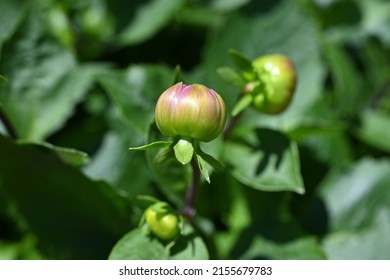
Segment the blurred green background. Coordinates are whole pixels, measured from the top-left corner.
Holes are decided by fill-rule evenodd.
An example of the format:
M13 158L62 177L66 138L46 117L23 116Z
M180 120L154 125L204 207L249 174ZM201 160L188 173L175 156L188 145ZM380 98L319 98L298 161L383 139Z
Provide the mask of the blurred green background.
M225 172L212 174L211 185L203 184L197 202L198 215L193 224L207 249L206 255L213 259L390 259L390 2L386 0L292 0L265 1L245 0L88 0L84 1L66 0L0 0L0 259L106 259L111 249L122 236L136 227L145 206L135 198L138 194L151 195L170 202L177 210L182 206L184 193L191 176L190 170L174 164L163 168L153 165L150 154L128 151L128 147L141 145L160 136L152 125L154 105L159 95L172 84L177 66L181 69L180 77L187 83L202 83L221 93L230 111L240 92L217 75L217 67L233 66L228 54L229 49L236 49L252 59L265 54L281 53L290 56L298 71L298 87L289 110L278 116L267 116L247 109L231 138L251 141L254 131L271 156L252 160L259 164L271 164L274 143L288 143L288 153L282 155L284 167L295 169L292 175L286 171L270 174L277 187L264 185L261 176L245 173L248 152L237 139L222 151L221 138L204 147L227 164Z

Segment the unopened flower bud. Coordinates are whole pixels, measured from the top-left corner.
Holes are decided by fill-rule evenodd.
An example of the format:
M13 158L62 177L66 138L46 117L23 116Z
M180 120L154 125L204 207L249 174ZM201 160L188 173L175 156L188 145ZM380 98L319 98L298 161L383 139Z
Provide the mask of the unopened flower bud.
M277 54L279 55L272 55L262 56L256 59L252 63L254 68L261 80L264 87L260 94L254 94L253 103L254 107L263 112L271 114L277 114L285 110L290 103L296 86L296 73L292 62L287 56Z
M146 223L147 223L154 235L163 240L171 240L175 238L179 233L180 230L179 227L180 218L169 208L164 205L165 204L160 203L162 206L158 208L154 205L147 208L144 215Z
M226 110L224 102L220 95L213 90L199 84L187 85L180 82L167 89L158 100L155 111L155 118L157 126L164 135L174 137L178 137L184 139L195 139L201 141L208 142L214 139L221 133L224 128L226 117Z

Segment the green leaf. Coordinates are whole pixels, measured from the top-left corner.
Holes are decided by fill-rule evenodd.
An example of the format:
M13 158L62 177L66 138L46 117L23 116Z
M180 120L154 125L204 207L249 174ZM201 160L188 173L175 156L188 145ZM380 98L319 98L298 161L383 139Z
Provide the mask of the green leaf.
M210 178L208 169L203 159L200 155L196 153L195 155L196 157L196 161L199 169L201 173L207 182L210 183Z
M330 71L335 85L334 92L334 102L337 109L342 113L348 115L352 115L359 111L360 108L366 103L367 97L365 93L365 85L362 81L363 79L355 68L352 60L341 47L334 43L325 44L325 53L330 67Z
M0 87L0 103L16 131L19 138L40 141L61 128L72 113L75 106L92 83L92 75L101 68L96 65L92 66L86 65L82 67L77 66L74 55L59 44L50 40L44 32L45 25L40 16L40 5L34 5L29 13L11 40L4 44L3 55L4 59L0 65L0 72L6 76L8 81L5 85Z
M21 145L31 146L35 146L44 150L48 150L57 154L60 159L66 163L72 165L76 167L80 167L89 162L89 159L87 154L83 152L71 148L61 147L55 146L49 143L45 142L37 142L31 141L21 140L17 142L17 143Z
M232 109L238 98L238 91L219 78L215 70L222 65L229 65L231 61L226 54L227 49L236 49L250 58L255 58L263 55L279 53L289 56L296 67L297 73L297 86L292 102L283 114L276 116L270 116L251 110L245 110L236 126L259 127L266 127L285 131L298 126L306 119L306 113L321 97L324 74L324 67L321 57L317 31L311 19L303 13L297 1L283 1L265 14L256 14L252 17L246 17L238 15L230 18L216 34L214 40L210 40L205 50L205 59L199 69L203 74L201 78L203 83L212 88L216 88L225 101L228 111Z
M163 163L156 162L156 156L160 153L155 150L146 151L146 153L149 169L149 176L154 182L158 186L158 190L166 196L168 200L173 202L179 209L182 205L184 196L188 186L192 178L191 166L189 164L184 166L173 157L175 159L162 162ZM149 134L147 138L148 142L158 141L162 138L161 133L154 122L150 127Z
M390 33L387 28L383 28L388 22L390 18L390 5L388 1L384 0L377 0L368 2L363 0L359 0L358 3L360 7L362 21L360 23L362 35L365 37L370 36L376 36L382 40L388 47L390 44ZM356 34L349 34L352 35L356 36Z
M0 84L4 84L8 81L7 80L4 76L0 75Z
M95 180L103 180L109 183L119 189L125 191L129 199L135 199L138 194L148 194L150 191L150 186L151 180L150 175L150 171L147 167L147 163L145 159L145 153L128 152L128 146L132 144L137 145L144 141L144 137L128 127L121 122L115 120L115 126L119 126L119 128L112 128L104 137L101 146L90 162L83 170L87 176Z
M39 240L40 247L48 258L67 259L96 259L106 258L113 245L130 227L128 218L129 208L125 199L121 196L111 187L104 183L91 181L75 168L61 161L53 151L39 149L33 145L18 145L0 135L0 164L2 188L16 204L18 211L25 221L28 227Z
M250 106L253 100L253 96L249 94L240 98L239 100L233 108L232 113L232 115L233 117L238 115L239 114L244 110Z
M238 73L234 70L228 67L219 67L217 70L218 75L225 81L235 86L240 89L243 89L247 83L247 81Z
M362 113L361 118L361 122L359 126L355 130L355 134L364 142L384 151L390 152L390 115L380 111L367 110Z
M196 27L206 28L210 30L217 28L224 24L225 20L224 14L216 12L215 10L208 7L204 5L185 5L175 17L175 21L177 21L185 25L190 25Z
M19 244L14 242L5 242L0 239L0 260L12 260L17 258L19 249Z
M172 81L172 85L177 84L175 83L182 82L184 80L182 72L180 65L177 65L174 70Z
M139 8L137 10L134 18L129 24L118 36L118 42L122 45L132 45L141 43L154 35L172 20L184 5L185 1L181 0L151 0L144 4Z
M26 1L18 0L13 1L0 1L0 18L2 19L2 23L0 27L0 52L1 54L2 45L5 40L10 37L15 30L18 24L25 13Z
M217 172L221 172L224 168L222 164L215 158L211 155L206 153L199 148L196 152L198 156L199 156L205 161L213 167Z
M327 235L323 241L323 247L330 260L331 259L339 260L344 259L353 260L357 259L364 260L370 260L374 259L383 260L388 260L390 257L390 239L388 238L390 235L390 212L384 212L379 215L381 216L376 224L367 228L356 231L357 230L344 230Z
M211 5L213 9L224 12L228 12L236 10L243 6L244 6L250 2L250 0L214 0L209 4Z
M20 240L16 241L0 240L0 260L16 260L20 259L25 260L36 260L45 259L43 255L39 251L38 247L37 240L31 233L27 233L22 236Z
M173 142L174 141L156 141L142 146L129 148L129 150L144 150L161 149L166 148L170 146Z
M191 162L192 159L194 154L194 148L192 142L184 139L180 139L173 147L176 159L182 164L185 165Z
M96 76L99 82L107 92L114 103L119 109L123 119L131 128L135 129L139 132L146 133L150 125L154 119L154 113L155 105L159 96L170 86L173 74L172 70L162 66L152 65L133 65L126 70L116 71L107 71L103 74Z
M164 247L157 239L153 239L144 233L140 227L131 231L121 238L113 248L108 258L108 259L113 260L163 260L168 259L168 252Z
M267 129L257 129L254 134L250 143L244 143L226 142L225 158L232 167L233 176L242 183L258 190L269 191L293 191L302 195L305 192L300 172L300 163L298 151L296 143L290 142L288 138L279 132Z
M259 236L252 241L248 251L245 254L241 256L241 259L247 260L248 259L257 259L262 258L278 260L321 260L326 259L326 255L322 250L318 242L315 238L311 237L306 237L298 238L286 243L277 243Z
M240 52L236 50L230 49L229 52L230 57L237 67L241 69L242 71L247 72L252 72L253 70L253 68L251 60L245 56L245 55Z
M182 235L178 239L173 246L169 249L163 245L160 241L145 234L141 228L134 229L121 238L112 250L109 256L109 260L164 260L168 259L177 260L205 260L209 258L207 248L202 239L198 236L190 225L186 225Z
M390 178L390 162L387 160L376 160L368 158L364 158L346 168L341 169L337 168L331 172L324 180L319 187L318 196L323 200L324 206L327 212L329 223L329 229L332 231L358 229L364 228L373 225L378 214L384 211L390 211L390 193L388 189Z
M209 254L206 246L202 238L198 235L190 224L186 224L182 233L174 245L170 250L170 254L169 259L174 260L209 260Z

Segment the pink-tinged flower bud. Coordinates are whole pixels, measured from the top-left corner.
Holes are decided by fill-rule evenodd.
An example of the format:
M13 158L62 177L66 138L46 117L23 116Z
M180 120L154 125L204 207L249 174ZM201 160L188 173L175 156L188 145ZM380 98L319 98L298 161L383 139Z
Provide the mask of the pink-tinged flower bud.
M292 62L287 56L276 54L278 55L272 55L262 56L256 59L252 63L254 68L264 85L262 92L258 95L254 95L253 103L254 107L263 112L271 114L277 114L285 110L290 103L296 86L296 72Z
M224 102L220 95L213 90L199 84L187 85L180 82L167 89L159 98L155 110L155 117L156 123L161 132L166 136L195 139L201 141L208 142L214 139L221 133L224 128L226 117L226 110Z

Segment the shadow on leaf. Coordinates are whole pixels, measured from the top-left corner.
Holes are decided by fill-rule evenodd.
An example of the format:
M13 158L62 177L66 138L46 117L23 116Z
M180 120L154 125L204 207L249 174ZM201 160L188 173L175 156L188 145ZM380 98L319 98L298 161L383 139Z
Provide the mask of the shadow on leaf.
M276 158L276 160L274 168L278 170L282 161L284 152L289 148L289 139L284 135L280 132L264 128L260 129L257 129L256 132L257 139L259 139L258 146L252 146L255 151L263 151L263 157L259 163L256 170L256 176L262 173L270 162L270 159L273 154Z

